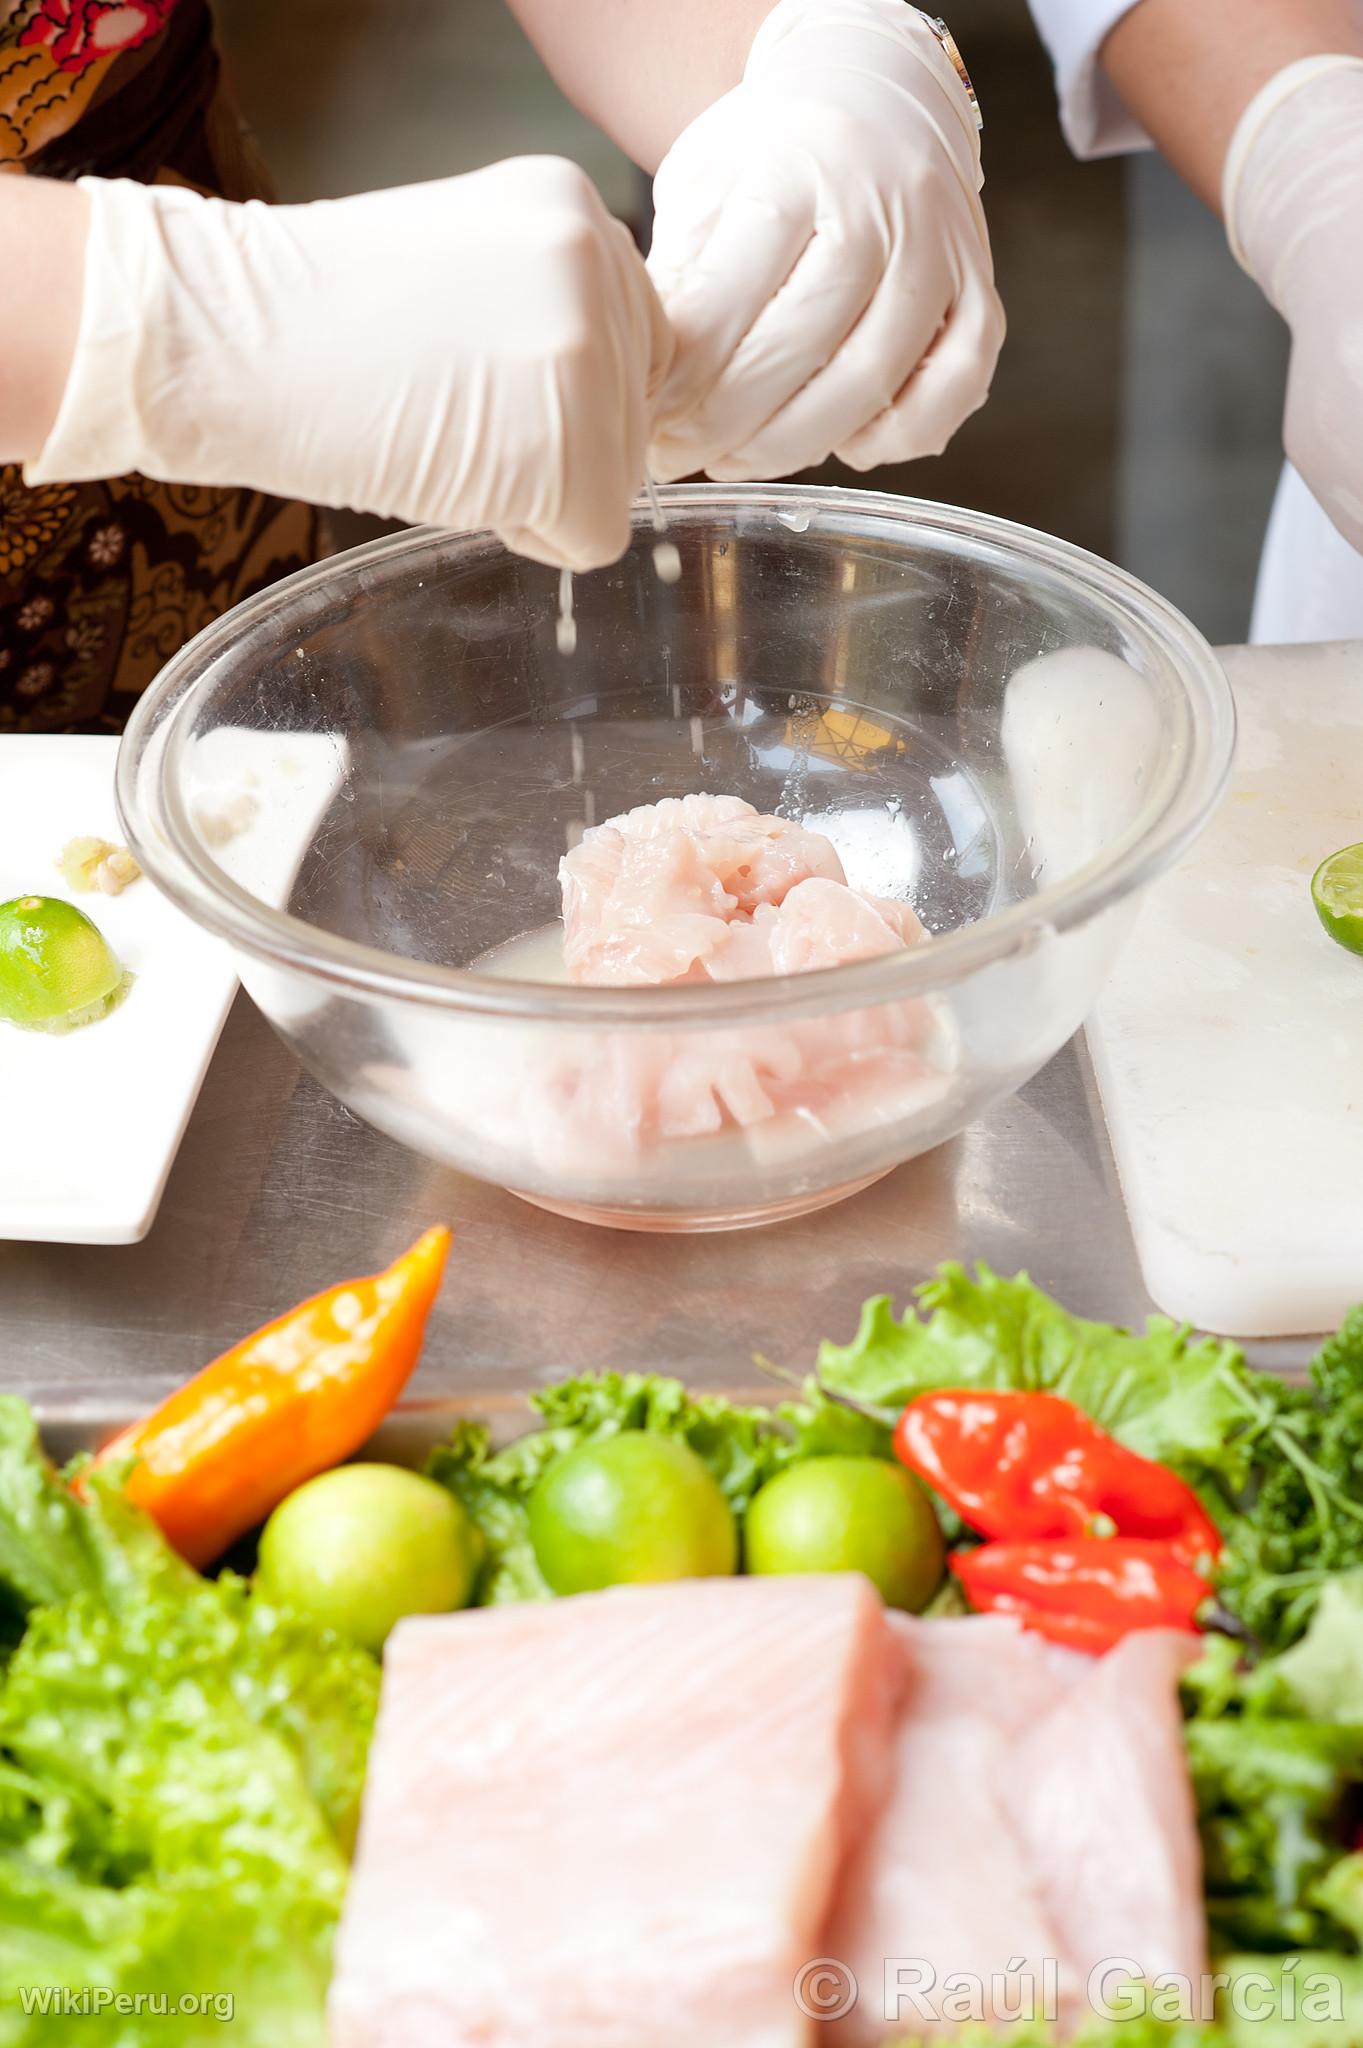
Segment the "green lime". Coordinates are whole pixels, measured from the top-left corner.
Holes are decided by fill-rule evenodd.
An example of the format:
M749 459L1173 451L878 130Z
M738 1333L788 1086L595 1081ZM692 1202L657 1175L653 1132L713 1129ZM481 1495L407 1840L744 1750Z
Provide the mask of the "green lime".
M549 1467L533 1491L529 1505L530 1534L540 1571L555 1593L568 1594L595 1590L619 1583L649 1583L733 1573L737 1563L737 1530L733 1515L716 1481L685 1442L641 1431L629 1431L580 1444Z
M484 1550L481 1533L456 1498L436 1482L402 1468L383 1464L359 1463L338 1467L303 1484L274 1509L260 1538L257 1582L266 1594L378 1652L394 1624L407 1614L444 1612L468 1605Z
M745 1528L745 1568L758 1574L858 1571L870 1579L888 1605L917 1613L929 1602L945 1569L944 1537L923 1487L901 1466L875 1457L830 1455L791 1465L757 1493L748 1511Z
M67 1030L104 1014L122 994L126 979L121 965L97 927L80 909L61 899L28 894L0 906L0 1017L23 1028Z
M1316 870L1311 883L1311 893L1321 923L1334 940L1353 953L1363 955L1363 841L1332 854Z

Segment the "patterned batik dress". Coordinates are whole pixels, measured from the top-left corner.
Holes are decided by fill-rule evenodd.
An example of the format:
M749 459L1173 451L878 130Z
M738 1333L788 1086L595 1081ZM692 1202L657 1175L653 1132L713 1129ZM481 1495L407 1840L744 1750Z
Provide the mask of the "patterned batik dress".
M311 509L244 490L160 484L135 476L94 483L25 488L18 468L0 465L0 730L117 731L157 670L186 640L225 609L318 554L317 518ZM0 0L0 173L73 178L88 174L187 185L233 198L268 196L266 181L225 90L206 0ZM21 322L25 308L9 303L6 318Z

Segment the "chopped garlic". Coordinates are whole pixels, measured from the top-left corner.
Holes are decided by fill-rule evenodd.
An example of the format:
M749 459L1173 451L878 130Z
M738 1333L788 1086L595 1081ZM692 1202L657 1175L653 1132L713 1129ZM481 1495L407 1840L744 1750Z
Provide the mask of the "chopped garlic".
M141 870L130 851L98 837L78 836L67 842L56 865L69 886L78 893L97 891L113 897L140 878Z

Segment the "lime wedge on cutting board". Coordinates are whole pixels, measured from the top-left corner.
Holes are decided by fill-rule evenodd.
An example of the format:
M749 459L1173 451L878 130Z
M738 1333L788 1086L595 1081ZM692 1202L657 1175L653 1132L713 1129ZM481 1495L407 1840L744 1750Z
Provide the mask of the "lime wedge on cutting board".
M127 980L118 959L95 924L82 911L62 899L27 894L0 906L0 1018L24 1028L54 1031L66 1030L102 1015L119 999Z
M1363 955L1363 841L1336 852L1323 861L1312 878L1311 891L1316 910L1325 929L1337 943L1356 954Z

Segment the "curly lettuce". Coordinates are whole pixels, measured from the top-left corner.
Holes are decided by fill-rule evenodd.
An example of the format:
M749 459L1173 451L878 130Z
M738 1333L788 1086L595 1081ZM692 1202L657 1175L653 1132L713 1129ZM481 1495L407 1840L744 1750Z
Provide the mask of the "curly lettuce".
M1245 1399L1242 1355L1233 1344L1197 1337L1162 1317L1152 1317L1142 1333L1073 1316L1022 1275L1006 1280L980 1264L974 1276L953 1262L916 1290L914 1304L898 1319L888 1295L866 1301L856 1336L847 1347L825 1342L819 1354L819 1382L827 1391L863 1402L891 1422L915 1395L946 1387L1046 1390L1067 1398L1128 1447L1151 1459L1193 1460L1242 1478L1244 1468L1236 1443L1252 1412Z
M83 1472L79 1494L46 1462L24 1404L0 1400L0 1584L23 1629L0 1681L0 2048L65 2048L75 2035L61 1995L99 1992L109 2002L81 2014L80 2040L97 2048L196 2048L209 2040L249 2048L324 2048L324 1998L378 1696L379 1666L367 1653L256 1595L235 1575L206 1581L181 1560L107 1472Z

